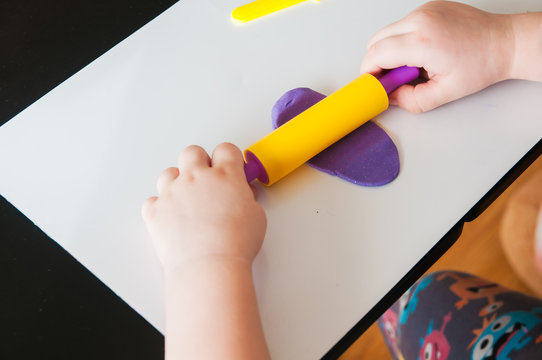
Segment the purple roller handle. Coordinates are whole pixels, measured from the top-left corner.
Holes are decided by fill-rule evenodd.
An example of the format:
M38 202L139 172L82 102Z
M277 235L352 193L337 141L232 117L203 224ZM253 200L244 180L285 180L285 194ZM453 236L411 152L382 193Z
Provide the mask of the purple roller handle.
M380 78L379 80L385 89L387 94L389 94L401 86L405 84L414 80L419 77L419 69L415 67L404 66L397 68L390 71Z
M257 179L260 172L260 167L259 169L258 163L251 161L248 162L244 164L244 169L247 181L249 183Z
M403 66L392 70L387 73L379 79L387 94L389 94L401 86L419 77L419 69L415 67ZM268 180L268 176L263 166L256 156L249 152L246 153L247 161L244 166L244 170L248 184L256 179L258 179L266 184Z
M267 173L265 169L257 157L249 151L247 151L245 156L247 161L244 165L244 169L246 177L248 183L250 183L256 179L259 179L261 182L266 183L268 182L268 177Z

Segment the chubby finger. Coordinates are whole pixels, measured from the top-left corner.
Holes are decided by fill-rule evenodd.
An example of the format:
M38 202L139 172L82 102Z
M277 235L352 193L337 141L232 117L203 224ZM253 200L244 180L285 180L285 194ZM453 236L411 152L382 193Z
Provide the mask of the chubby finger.
M243 172L243 168L244 162L243 156L239 148L234 145L230 143L223 143L218 145L213 152L212 159L212 167L228 167L234 169L239 172Z
M165 188L179 176L179 169L175 167L170 167L163 171L161 175L160 175L158 179L157 184L158 194L162 194Z
M367 50L375 43L385 38L403 34L413 31L414 27L410 21L408 17L406 17L384 27L373 35L369 40L367 44Z
M149 220L152 216L152 209L154 205L154 204L158 199L159 198L155 196L147 199L145 201L142 205L141 210L142 216L145 221Z
M397 105L412 113L418 113L430 111L446 102L438 85L434 80L429 80L428 82L420 84L414 86L410 85L404 85L399 88L390 95L390 103Z
M362 63L361 68L362 73L368 72L373 73L381 69L393 69L404 65L416 67L424 67L424 56L425 52L424 47L420 45L418 37L412 33L400 35L385 38L375 43L371 46Z
M206 151L202 147L195 145L191 145L182 150L179 156L178 161L178 167L180 174L181 174L195 168L202 167L209 167L211 162L210 158Z

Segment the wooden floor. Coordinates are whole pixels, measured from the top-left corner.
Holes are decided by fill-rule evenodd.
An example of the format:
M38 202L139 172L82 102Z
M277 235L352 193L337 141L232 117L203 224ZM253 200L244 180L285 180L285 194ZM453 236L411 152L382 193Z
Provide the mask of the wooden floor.
M445 269L464 271L492 280L513 289L534 295L520 280L509 265L501 248L499 238L500 221L508 199L514 191L532 177L536 173L542 171L542 157L537 160L480 216L474 222L465 224L462 235L453 247L431 268L429 272ZM367 359L377 359L388 360L392 359L377 326L374 324L341 356L340 360Z

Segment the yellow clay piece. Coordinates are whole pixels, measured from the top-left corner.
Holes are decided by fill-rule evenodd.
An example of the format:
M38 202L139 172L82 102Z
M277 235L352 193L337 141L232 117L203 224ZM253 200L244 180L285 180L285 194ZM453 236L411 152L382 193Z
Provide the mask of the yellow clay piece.
M259 160L265 169L269 179L267 185L273 184L322 151L363 124L387 109L389 104L386 92L380 81L370 74L364 74L300 114L246 149L254 154Z
M266 15L283 9L297 4L308 0L257 0L237 8L232 12L232 17L236 20L242 22L247 22Z

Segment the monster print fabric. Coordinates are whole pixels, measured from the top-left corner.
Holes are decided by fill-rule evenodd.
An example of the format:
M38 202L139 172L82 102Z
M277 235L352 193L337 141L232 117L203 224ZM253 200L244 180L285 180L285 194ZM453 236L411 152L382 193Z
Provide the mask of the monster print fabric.
M416 283L379 319L378 323L394 359L401 360L445 360L460 359L485 360L542 359L542 300L513 291L497 284L465 273L449 271L430 274Z

